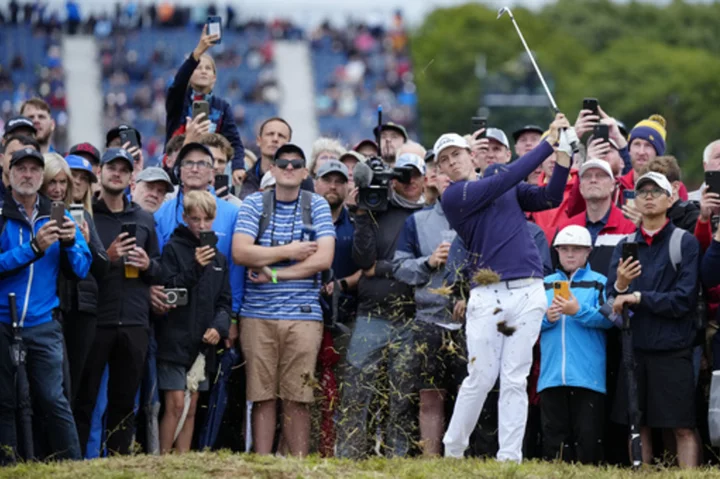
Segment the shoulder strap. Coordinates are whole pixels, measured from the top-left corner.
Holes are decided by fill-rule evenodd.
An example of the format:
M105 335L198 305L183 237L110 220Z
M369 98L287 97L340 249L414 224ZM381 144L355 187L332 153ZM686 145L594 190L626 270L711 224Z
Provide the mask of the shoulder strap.
M265 190L262 195L262 210L259 224L258 233L256 239L257 244L269 226L271 218L272 213L274 209L275 197L273 190Z
M675 271L677 271L682 262L682 241L683 237L687 232L680 228L675 228L672 233L669 243L669 253L670 261Z
M301 190L300 195L300 204L302 211L302 220L303 224L308 225L313 225L312 216L312 205L313 193L309 191L305 190Z

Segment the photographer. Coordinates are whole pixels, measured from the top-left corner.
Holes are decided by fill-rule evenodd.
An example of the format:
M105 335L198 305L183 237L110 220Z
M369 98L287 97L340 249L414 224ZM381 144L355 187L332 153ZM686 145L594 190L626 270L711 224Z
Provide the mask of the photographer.
M176 229L163 251L162 262L165 272L163 282L166 288L183 288L187 294L187 305L179 305L157 321L157 355L158 389L165 392L165 412L160 425L160 453L169 453L174 445L177 453L190 451L199 392L193 392L183 427L174 441L174 434L183 413L187 374L200 352L212 356L213 348L204 349L202 344L215 345L228 334L230 323L231 294L229 280L227 258L211 245L202 245L201 232L210 230L216 214L216 201L212 194L206 191L190 191L184 198L183 218L187 226L181 224ZM208 375L200 384L199 391L207 391L209 387Z
M100 174L101 188L100 197L94 204L94 217L98 233L110 259L110 270L99 283L98 318L96 334L86 365L76 403L75 415L81 444L84 451L88 441L91 417L105 366L109 365L108 403L106 427L108 431L107 447L110 454L129 454L133 433L135 397L142 377L149 340L150 285L159 281L161 276L158 245L153 218L125 196L133 171L134 159L126 150L111 147L102 156Z
M363 272L358 284L358 314L347 355L348 368L344 379L345 385L341 401L341 412L346 418L340 431L337 451L338 457L361 458L367 450L368 411L380 376L380 370L386 366L392 391L389 401L389 413L384 440L390 456L406 456L414 440L417 421L412 405L415 381L407 367L412 363L414 344L411 325L415 315L412 287L394 278L393 273L396 244L406 219L412 214L422 208L423 179L426 171L422 157L407 153L397 159L396 168L408 168L412 172L409 184L393 179L388 208L382 212L367 211L359 204L353 243L353 260Z
M60 226L50 219L51 201L38 193L42 184L44 161L42 155L31 147L15 152L9 163L9 176L11 188L6 194L1 216L0 239L3 248L0 255L0 350L4 356L0 366L0 463L13 462L17 445L16 424L16 402L24 398L16 398L15 367L11 364L9 353L13 337L8 298L9 293L16 293L20 328L19 333L27 350L27 368L31 388L46 422L51 454L57 459L80 459L81 453L69 403L63 391L63 344L62 329L55 312L59 305L57 283L62 261L67 260L74 275L82 279L88 272L92 260L90 251L80 231L67 214L64 223Z

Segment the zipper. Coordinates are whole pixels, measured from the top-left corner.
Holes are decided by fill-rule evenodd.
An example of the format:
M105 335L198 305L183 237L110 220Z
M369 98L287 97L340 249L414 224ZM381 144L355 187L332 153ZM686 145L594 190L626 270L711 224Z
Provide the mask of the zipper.
M561 369L562 383L564 387L566 384L566 325L566 316L563 314L561 319L562 323L561 339L562 349L562 356Z
M35 262L32 262L29 267L29 275L23 307L21 318L19 324L21 328L24 327L25 318L26 318L34 275L34 268ZM35 237L34 227L39 220L45 218L49 218L49 216L38 216L30 225L30 230L31 242ZM22 226L20 229L19 244L22 245L23 243L22 230Z

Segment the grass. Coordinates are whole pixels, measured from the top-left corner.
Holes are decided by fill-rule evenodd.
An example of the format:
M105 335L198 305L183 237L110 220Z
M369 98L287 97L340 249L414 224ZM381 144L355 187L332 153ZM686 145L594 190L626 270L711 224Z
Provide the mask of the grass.
M225 478L236 477L281 478L455 478L462 477L485 478L668 478L702 478L719 477L718 469L704 468L689 472L673 468L649 467L637 472L611 467L599 468L559 463L528 461L520 465L472 459L461 460L445 459L388 459L376 458L360 461L313 458L302 459L233 454L227 451L195 453L177 456L137 456L77 462L51 463L47 464L33 463L22 464L9 468L0 469L0 478L154 478L171 478L175 479L201 477Z

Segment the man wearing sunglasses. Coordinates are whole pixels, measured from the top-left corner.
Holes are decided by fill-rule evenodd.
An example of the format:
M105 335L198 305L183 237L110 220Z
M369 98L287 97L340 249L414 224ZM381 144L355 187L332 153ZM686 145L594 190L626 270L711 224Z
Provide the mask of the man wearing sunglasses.
M699 244L693 235L675 227L666 215L672 205L673 187L665 176L656 172L649 172L639 178L635 186L636 195L635 204L642 216L640 228L635 234L619 242L615 249L608 276L607 287L608 302L614 300L613 310L621 314L624 305L629 305L634 313L630 321L633 339L638 399L638 405L641 415L641 434L643 461L648 464L653 456L651 428L671 429L676 439L678 462L681 467L698 466L700 452L695 436L695 391L692 349L697 330L694 320L698 295ZM628 424L627 381L625 370L621 368L612 416L615 423ZM623 244L637 243L637 258L629 257L623 259Z
M252 417L254 451L259 454L268 454L272 452L276 424L276 397L283 400L283 436L292 455L305 456L309 450L310 419L309 408L315 395L312 386L323 330L323 320L319 297L322 271L330 269L333 259L336 236L329 205L320 195L301 190L301 184L307 175L306 158L299 146L287 143L276 150L270 170L276 181L274 192L254 193L246 197L240 208L233 240L233 260L249 269L241 313L242 330L241 345L246 360L247 400L254 402Z

